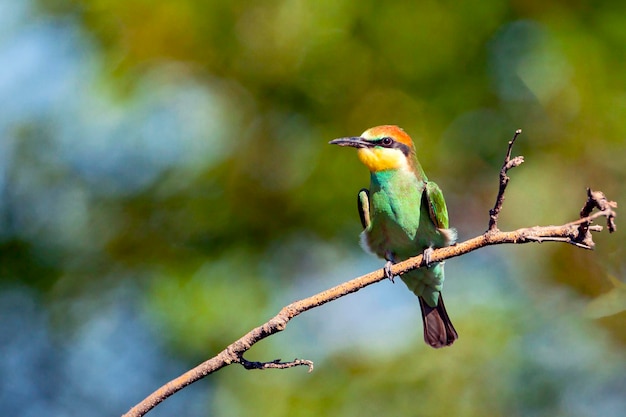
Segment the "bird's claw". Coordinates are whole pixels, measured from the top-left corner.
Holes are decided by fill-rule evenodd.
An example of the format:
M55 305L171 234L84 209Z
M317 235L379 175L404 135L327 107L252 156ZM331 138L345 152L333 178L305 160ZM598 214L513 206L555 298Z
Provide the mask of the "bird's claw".
M434 251L434 249L432 248L428 248L424 250L423 255L423 261L425 266L428 267L431 265L431 256Z
M385 277L389 279L392 283L396 283L394 281L394 276L391 271L392 265L394 264L390 261L387 261L383 269Z

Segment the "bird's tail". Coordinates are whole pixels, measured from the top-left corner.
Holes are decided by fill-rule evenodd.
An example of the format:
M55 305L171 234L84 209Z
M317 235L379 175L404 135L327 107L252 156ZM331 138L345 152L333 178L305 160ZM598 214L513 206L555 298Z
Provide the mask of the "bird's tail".
M420 295L419 299L422 313L424 332L424 339L427 344L434 348L440 348L451 345L459 337L447 314L441 293L438 298L438 303L436 307L430 307Z

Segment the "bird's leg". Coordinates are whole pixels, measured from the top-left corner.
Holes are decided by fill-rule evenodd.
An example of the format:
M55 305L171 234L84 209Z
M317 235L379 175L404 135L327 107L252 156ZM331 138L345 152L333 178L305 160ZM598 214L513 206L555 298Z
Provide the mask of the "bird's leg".
M384 267L384 271L385 277L389 279L392 283L396 283L394 281L394 277L391 271L391 268L395 261L393 253L389 252L385 252L385 258L387 261Z
M388 278L392 283L396 283L394 281L394 276L392 275L391 268L393 264L393 262L388 260L385 264L384 269L384 273L387 279Z
M435 250L431 247L427 248L426 248L423 253L423 260L424 264L427 268L430 267L431 261L431 256L434 251Z

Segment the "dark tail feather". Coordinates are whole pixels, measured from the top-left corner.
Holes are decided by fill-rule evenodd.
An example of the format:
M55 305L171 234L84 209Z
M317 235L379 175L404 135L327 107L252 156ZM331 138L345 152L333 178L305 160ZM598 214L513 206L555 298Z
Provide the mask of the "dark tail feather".
M439 294L438 306L434 308L429 306L421 296L419 299L422 313L424 332L424 339L427 344L434 348L440 348L451 345L459 337L447 314L443 300L442 295Z

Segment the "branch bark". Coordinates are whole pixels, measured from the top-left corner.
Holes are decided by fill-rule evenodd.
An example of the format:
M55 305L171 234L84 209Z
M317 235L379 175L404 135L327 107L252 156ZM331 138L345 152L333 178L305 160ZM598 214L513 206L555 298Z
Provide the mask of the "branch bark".
M242 357L253 345L267 337L284 330L291 319L307 311L386 279L384 269L379 269L283 307L278 314L262 325L253 329L225 348L222 352L162 386L126 413L123 417L138 417L144 415L167 398L187 386L229 365L237 363L248 369L281 369L307 365L310 373L313 369L313 362L309 360L295 359L284 363L279 359L267 362L251 362ZM509 181L508 170L521 164L524 158L520 156L511 158L512 147L521 130L517 130L509 144L507 152L500 174L500 187L494 208L489 211L490 219L487 231L483 234L455 245L434 250L430 257L430 262L438 262L466 254L480 248L493 245L552 241L569 243L583 249L593 249L594 244L591 232L600 232L603 226L593 224L594 220L605 216L609 232L615 232L616 203L608 200L601 191L593 191L587 188L587 199L580 213L579 219L563 225L523 228L506 232L500 231L497 226L498 218L504 199L504 193ZM393 265L390 271L394 277L424 266L423 254Z

